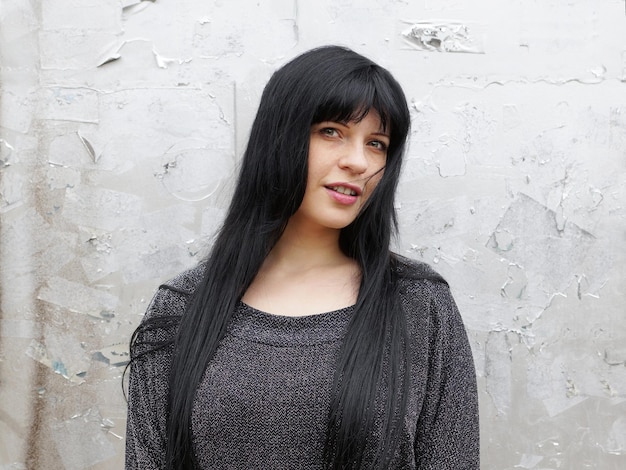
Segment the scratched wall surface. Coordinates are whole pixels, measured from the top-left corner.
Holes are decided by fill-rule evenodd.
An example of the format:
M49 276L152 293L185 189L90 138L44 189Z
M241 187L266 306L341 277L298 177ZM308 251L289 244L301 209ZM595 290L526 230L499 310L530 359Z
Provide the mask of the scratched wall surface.
M477 366L480 391L483 469L626 469L626 314L626 6L624 0L403 0L267 0L234 2L194 0L0 0L0 469L122 469L126 406L120 383L129 339L158 283L200 260L222 216L236 167L263 85L274 69L301 51L327 42L348 45L387 66L402 83L410 103L413 123L410 148L398 196L401 227L397 251L432 264L450 281L468 329Z

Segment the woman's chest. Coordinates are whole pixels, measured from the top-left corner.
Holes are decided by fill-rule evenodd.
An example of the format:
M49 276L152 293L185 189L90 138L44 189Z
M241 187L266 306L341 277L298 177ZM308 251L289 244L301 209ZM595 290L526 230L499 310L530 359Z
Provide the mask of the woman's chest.
M227 336L206 371L195 398L192 423L196 455L204 468L290 468L288 463L295 457L313 468L321 462L334 373L334 365L339 346L337 342L297 347L278 347Z

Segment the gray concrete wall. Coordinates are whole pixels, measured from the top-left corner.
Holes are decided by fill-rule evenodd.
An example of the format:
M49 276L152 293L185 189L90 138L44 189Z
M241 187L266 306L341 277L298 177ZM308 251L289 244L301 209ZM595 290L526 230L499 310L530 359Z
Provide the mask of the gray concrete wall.
M429 262L449 280L467 325L479 373L483 469L626 469L625 189L626 181L626 13L624 0L363 0L270 0L248 1L163 0L0 0L0 329L0 469L122 469L126 408L120 383L129 338L158 283L196 262L204 253L227 201L233 169L242 151L262 88L273 69L303 50L326 43L346 44L387 66L402 83L410 103L413 122L411 144L398 197L401 231L397 249L403 254Z

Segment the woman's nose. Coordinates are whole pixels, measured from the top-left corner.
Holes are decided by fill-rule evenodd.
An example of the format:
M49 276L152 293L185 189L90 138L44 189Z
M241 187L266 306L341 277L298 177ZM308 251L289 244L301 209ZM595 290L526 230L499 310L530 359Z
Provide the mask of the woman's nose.
M368 169L368 162L365 150L361 145L349 145L344 149L344 153L339 160L339 166L344 169L349 170L356 174L362 174Z

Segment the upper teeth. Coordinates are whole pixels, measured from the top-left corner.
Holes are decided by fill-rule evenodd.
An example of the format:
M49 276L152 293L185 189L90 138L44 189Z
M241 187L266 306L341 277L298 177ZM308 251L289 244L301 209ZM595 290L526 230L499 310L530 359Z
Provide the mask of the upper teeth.
M334 186L336 187L331 187L331 189L337 192L347 195L355 196L358 194L352 189L341 186Z

